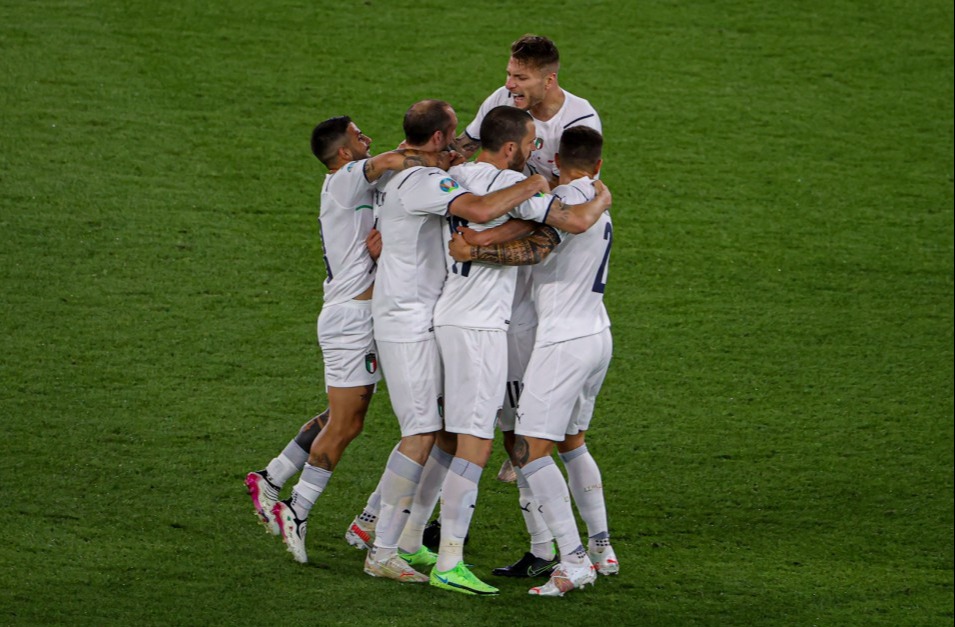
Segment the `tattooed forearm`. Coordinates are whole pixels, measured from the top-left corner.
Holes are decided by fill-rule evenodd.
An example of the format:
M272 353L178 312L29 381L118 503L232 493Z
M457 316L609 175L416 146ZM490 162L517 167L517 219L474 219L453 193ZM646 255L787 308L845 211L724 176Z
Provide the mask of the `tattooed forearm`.
M502 265L532 265L540 262L559 244L560 240L556 230L547 226L543 226L527 237L505 243L489 246L471 246L471 256L474 261Z

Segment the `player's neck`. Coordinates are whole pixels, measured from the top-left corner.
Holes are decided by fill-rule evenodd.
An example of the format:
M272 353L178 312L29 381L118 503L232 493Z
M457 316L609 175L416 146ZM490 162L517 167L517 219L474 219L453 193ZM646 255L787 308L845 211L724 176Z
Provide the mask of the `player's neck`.
M507 159L497 153L492 153L485 150L482 150L475 160L476 162L487 163L501 170L508 169Z
M563 185L569 184L575 180L588 177L593 178L596 173L581 169L571 169L561 168L561 171L558 184Z
M564 91L556 84L553 89L547 93L542 101L529 111L535 119L544 122L548 121L556 115L562 108L566 99Z

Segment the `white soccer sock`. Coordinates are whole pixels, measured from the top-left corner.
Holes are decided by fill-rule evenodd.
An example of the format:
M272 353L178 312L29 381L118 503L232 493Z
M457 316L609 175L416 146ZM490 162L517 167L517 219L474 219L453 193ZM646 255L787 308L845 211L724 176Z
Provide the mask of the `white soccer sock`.
M539 510L539 504L532 491L521 469L515 466L516 481L519 492L519 503L530 538L530 552L537 557L550 560L554 558L554 538L547 526Z
M434 510L441 492L441 488L453 459L452 455L444 451L435 445L432 449L428 459L425 463L419 484L415 494L410 514L398 543L400 550L410 553L418 551L422 545L423 532Z
M415 492L424 467L401 453L396 448L391 454L379 485L381 492L381 505L376 530L376 535L371 558L382 562L396 552L398 541L410 511Z
M607 516L600 470L594 459L587 449L585 444L560 456L567 471L569 487L578 510L588 529L588 537L605 536L608 532Z
M297 518L303 520L307 518L312 507L327 485L332 475L331 471L311 465L306 463L299 480L293 488L291 495L291 506Z
M580 563L583 550L570 502L570 495L562 474L550 456L546 456L533 461L523 467L525 477L541 507L541 513L548 527L555 537L562 560L572 563Z
M308 458L308 452L302 450L293 440L285 448L281 454L271 460L265 468L269 481L273 484L280 490L289 479L297 473L302 470Z
M463 561L463 548L475 507L478 491L478 485L483 468L456 456L452 461L442 489L441 526L441 538L438 558L434 568L440 571L446 571L455 567L459 561Z

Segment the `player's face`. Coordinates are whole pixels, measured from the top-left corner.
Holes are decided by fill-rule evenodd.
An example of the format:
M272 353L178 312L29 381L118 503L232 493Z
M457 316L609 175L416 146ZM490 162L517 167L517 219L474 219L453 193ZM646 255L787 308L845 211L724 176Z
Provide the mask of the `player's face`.
M512 96L514 106L524 110L528 110L543 102L546 90L548 78L552 74L543 72L536 68L530 67L511 58L507 66L507 78L505 86Z
M515 171L522 172L533 151L537 149L538 141L536 135L536 128L533 121L528 121L527 124L525 134L515 152L511 157L508 164L508 168Z
M349 125L347 133L348 137L346 145L352 153L354 160L366 159L369 155L369 149L373 139L362 133L360 129L352 121Z

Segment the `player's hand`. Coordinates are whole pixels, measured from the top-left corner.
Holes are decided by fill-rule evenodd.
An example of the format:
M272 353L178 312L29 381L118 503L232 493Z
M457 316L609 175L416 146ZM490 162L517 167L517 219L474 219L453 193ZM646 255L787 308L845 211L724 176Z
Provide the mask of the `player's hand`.
M467 243L464 237L459 233L454 233L449 241L449 253L454 260L460 262L471 261L471 245Z
M451 157L451 161L449 167L452 167L463 163L468 160L464 155L452 149L449 153Z
M477 232L470 228L465 226L457 226L457 232L461 234L463 238L468 245L482 245L476 240Z
M612 197L609 189L602 181L598 180L593 183L596 194L595 199L601 201L604 205L605 210L611 206Z
M532 174L527 180L531 182L532 185L536 186L535 193L550 193L551 187L547 179L542 174Z
M380 232L376 229L371 229L371 230L366 238L365 243L370 255L374 261L377 261L382 251L382 240Z

